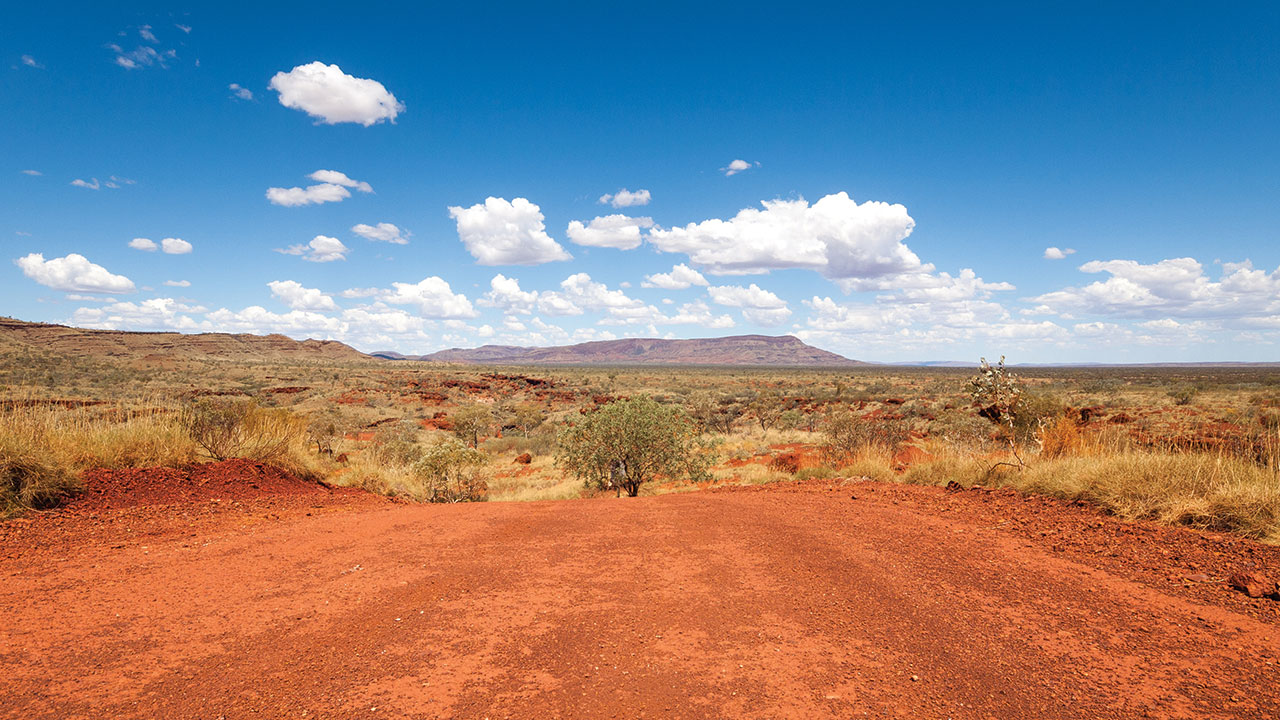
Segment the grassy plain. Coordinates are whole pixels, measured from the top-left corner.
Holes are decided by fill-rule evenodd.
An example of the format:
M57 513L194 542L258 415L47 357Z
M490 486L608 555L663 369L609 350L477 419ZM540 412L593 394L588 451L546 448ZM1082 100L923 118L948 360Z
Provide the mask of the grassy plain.
M414 462L422 450L454 435L455 421L477 416L489 500L571 499L593 493L555 467L555 435L582 413L616 398L645 394L686 408L716 445L711 484L750 484L810 478L868 478L914 483L1004 486L1097 504L1118 515L1231 531L1280 543L1280 367L1180 367L1015 368L1025 392L1009 444L967 395L972 369L874 366L834 369L607 367L472 367L389 361L266 362L216 359L77 358L20 349L0 354L0 498L9 513L53 504L88 467L172 466L211 458L185 430L193 403L237 401L283 411L309 426L269 460L328 482L423 500L425 492ZM660 481L645 487L645 493L697 490L686 483ZM849 423L844 443L833 442L836 422ZM21 477L48 478L48 484L22 487Z

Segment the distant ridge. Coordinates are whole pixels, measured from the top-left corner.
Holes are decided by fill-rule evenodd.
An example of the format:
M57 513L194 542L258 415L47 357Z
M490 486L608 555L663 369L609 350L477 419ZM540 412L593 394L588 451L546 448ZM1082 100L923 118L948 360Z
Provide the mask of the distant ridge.
M368 356L341 342L311 339L298 341L280 334L264 335L214 333L186 334L175 332L141 332L85 329L53 324L35 323L0 317L0 350L34 349L72 356L103 357L150 360L174 360L204 358L282 360L361 360Z
M809 345L793 336L742 335L708 339L661 339L649 338L597 341L565 346L529 347L488 345L472 349L450 349L422 356L406 356L391 352L375 352L370 355L391 359L472 364L635 365L721 365L744 366L853 366L866 364Z

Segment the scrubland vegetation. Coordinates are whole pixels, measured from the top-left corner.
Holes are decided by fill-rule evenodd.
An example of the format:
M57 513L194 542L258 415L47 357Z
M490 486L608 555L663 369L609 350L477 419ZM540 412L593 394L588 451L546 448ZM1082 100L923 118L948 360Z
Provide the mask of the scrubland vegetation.
M207 360L165 364L72 360L27 352L0 357L0 502L6 514L55 506L76 490L79 473L90 467L174 466L238 456L276 465L302 476L425 502L564 499L600 494L673 492L720 484L871 479L912 483L1001 486L1096 504L1120 516L1226 530L1280 543L1280 369L1266 367L1007 369L871 367L833 370L778 370L727 368L469 368L405 362L282 364Z

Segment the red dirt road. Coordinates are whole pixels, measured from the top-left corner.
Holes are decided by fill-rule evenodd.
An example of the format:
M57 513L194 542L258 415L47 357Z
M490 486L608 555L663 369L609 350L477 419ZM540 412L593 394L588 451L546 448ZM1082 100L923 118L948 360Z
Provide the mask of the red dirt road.
M256 510L135 532L135 516L96 518L107 527L80 543L75 519L0 533L0 716L8 718L444 718L736 718L893 717L916 718L1280 718L1280 630L1273 600L1250 600L1215 583L1185 583L1179 575L1252 561L1273 571L1276 549L1189 531L1116 523L1087 511L1034 500L866 483L785 491L703 492L647 498L450 506L356 505L304 514L305 507L263 516Z

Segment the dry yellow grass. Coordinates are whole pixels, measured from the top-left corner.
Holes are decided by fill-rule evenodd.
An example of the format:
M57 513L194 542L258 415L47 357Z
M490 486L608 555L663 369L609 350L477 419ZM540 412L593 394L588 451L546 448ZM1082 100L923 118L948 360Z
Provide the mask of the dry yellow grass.
M1280 475L1276 469L1223 453L1147 451L1115 448L1100 442L1081 445L1082 455L1027 455L1027 465L1021 469L995 463L1004 458L978 455L961 448L934 442L925 447L932 457L897 474L888 453L869 449L859 454L854 462L840 469L841 475L917 484L940 485L955 481L965 486L981 485L1011 487L1019 491L1088 502L1124 519L1143 519L1193 527L1234 532L1272 543L1280 543Z
M195 446L171 413L155 411L155 406L144 403L140 408L119 408L109 413L95 412L93 408L72 409L36 404L18 406L0 410L0 515L52 506L79 488L78 477L83 470L94 467L115 468L182 464L194 460Z
M1041 458L1022 471L1001 472L995 481L1023 491L1094 503L1126 519L1150 519L1168 523L1235 532L1274 543L1280 543L1280 476L1273 470L1235 457L1206 453L1153 453L1134 451L1081 457Z

